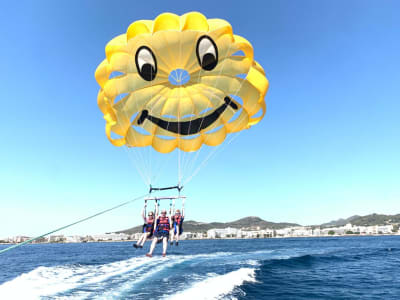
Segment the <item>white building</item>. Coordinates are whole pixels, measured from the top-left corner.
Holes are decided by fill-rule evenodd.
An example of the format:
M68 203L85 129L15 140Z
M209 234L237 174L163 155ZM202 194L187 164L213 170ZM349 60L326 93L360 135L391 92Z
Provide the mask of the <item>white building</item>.
M129 235L128 235L124 233L106 233L108 234L92 235L92 236L95 241L116 241L129 240Z
M240 230L233 228L227 227L229 228L219 229L211 229L207 231L207 237L212 239L217 238L224 238L237 237L238 235L238 231L240 234Z
M67 239L63 236L65 235L52 235L47 238L47 241L51 243L59 242L63 242Z
M181 236L180 238L183 239L189 239L193 238L194 234L193 236L193 233L189 232L186 232L184 231Z
M139 232L140 233L135 233L131 235L131 239L134 240L139 240L143 233Z
M313 234L313 230L311 228L303 227L297 227L292 230L291 235L293 237L297 237L312 236Z
M322 234L322 232L320 228L314 228L312 231L312 236L321 236Z
M82 242L83 238L81 236L75 235L73 236L66 236L65 238L65 242L70 243L77 243Z

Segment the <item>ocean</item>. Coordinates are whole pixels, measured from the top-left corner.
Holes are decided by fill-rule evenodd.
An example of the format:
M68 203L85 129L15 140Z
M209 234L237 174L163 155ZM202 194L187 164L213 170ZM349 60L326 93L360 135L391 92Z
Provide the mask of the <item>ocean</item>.
M179 246L169 246L167 258L161 257L161 245L157 245L153 259L144 256L151 244L146 243L144 249L134 249L131 242L64 244L34 244L21 247L0 255L0 299L205 299L400 299L400 236L302 238L237 240L195 240L181 241ZM1 249L8 246L0 244Z

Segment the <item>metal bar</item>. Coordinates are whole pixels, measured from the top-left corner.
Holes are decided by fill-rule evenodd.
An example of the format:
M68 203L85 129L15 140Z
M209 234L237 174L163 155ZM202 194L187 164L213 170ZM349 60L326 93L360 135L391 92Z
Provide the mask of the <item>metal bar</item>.
M153 191L161 191L165 190L176 189L180 192L183 188L183 186L176 185L176 186L165 187L161 188L157 188L153 187L150 185L149 192L150 194Z
M174 196L170 197L158 197L148 198L144 199L147 201L154 200L170 200L174 199L187 198L186 196Z

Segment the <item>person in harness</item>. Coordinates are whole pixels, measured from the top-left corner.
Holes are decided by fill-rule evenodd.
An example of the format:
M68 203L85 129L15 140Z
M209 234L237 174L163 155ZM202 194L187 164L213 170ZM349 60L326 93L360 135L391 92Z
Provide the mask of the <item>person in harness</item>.
M155 216L153 215L157 214L157 202L155 202L155 212L151 211L148 212L148 215L146 219L146 214L147 202L146 200L142 211L142 217L144 221L143 228L143 233L137 243L133 244L133 247L138 248L143 248L143 246L146 240L152 238L154 229L154 224Z
M178 208L175 212L175 205L173 208L174 214L172 218L173 229L171 232L171 240L170 244L172 245L175 238L175 245L178 246L179 242L179 236L182 234L183 230L184 212L184 204L185 200L183 197L182 204L182 213Z
M153 238L153 241L151 245L150 250L146 255L146 256L151 257L157 243L162 241L163 245L163 249L162 256L165 257L167 249L168 241L170 233L171 225L171 210L169 215L167 217L167 210L163 209L160 216L156 216L156 227L154 233L155 238Z

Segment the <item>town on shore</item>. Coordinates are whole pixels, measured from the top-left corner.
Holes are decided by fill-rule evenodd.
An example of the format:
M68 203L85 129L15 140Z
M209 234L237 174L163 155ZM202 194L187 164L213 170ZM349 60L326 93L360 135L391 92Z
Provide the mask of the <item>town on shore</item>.
M284 238L307 237L347 236L390 235L400 235L398 228L398 224L363 226L355 225L348 223L341 226L323 228L320 226L292 226L279 229L265 228L258 226L253 227L237 228L228 227L224 228L214 228L201 232L188 232L184 231L181 236L182 240L191 239L243 239L266 238ZM129 234L121 232L82 236L78 235L69 236L59 235L52 235L35 240L34 243L68 243L124 241L131 241L138 240L142 233L140 232ZM0 239L0 243L20 243L28 240L32 237L24 236L14 236L9 238Z

